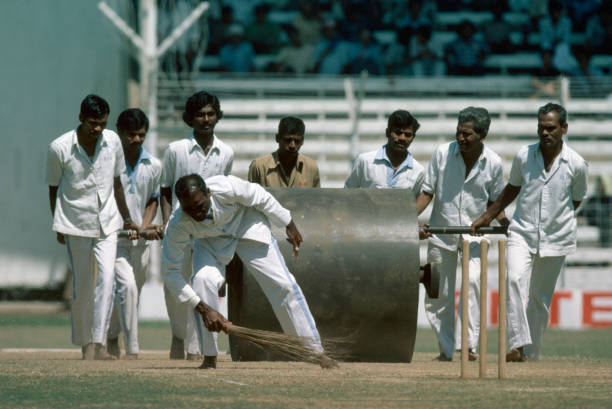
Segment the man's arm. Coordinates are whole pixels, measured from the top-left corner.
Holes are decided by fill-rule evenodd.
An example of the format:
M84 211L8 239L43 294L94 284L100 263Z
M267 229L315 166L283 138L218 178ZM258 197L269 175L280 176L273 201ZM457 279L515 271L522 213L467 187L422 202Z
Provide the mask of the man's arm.
M147 229L147 233L143 233L143 237L147 240L158 240L163 238L163 231L162 227L151 223L152 222L157 212L158 206L158 197L151 197L146 205L142 221L141 229L143 230Z
M161 187L160 191L161 195L160 196L162 215L163 226L165 227L167 224L169 219L172 212L172 189L169 187Z
M521 187L512 185L513 184L508 183L503 190L500 195L477 220L472 223L471 228L471 234L475 235L476 230L481 227L489 226L492 220L497 216L516 198L520 191Z
M58 186L49 186L49 200L50 208L52 215L53 217L54 215L56 206ZM63 234L58 232L56 232L56 237L57 241L61 244L65 244L65 239Z
M138 238L141 229L131 218L129 210L126 202L123 188L120 177L116 176L114 179L114 194L118 209L124 221L124 229L129 230L134 230L138 233L133 237L128 238L133 239Z
M433 194L428 193L423 191L421 191L417 197L416 201L417 215L420 215L431 202L433 198ZM432 234L426 231L419 225L419 239L423 240L428 238L432 236ZM423 226L430 227L427 223Z

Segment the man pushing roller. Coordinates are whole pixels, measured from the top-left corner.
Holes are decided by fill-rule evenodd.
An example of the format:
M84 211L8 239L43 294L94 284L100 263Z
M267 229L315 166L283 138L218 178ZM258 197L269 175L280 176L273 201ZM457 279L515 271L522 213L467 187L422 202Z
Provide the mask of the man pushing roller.
M190 306L196 318L198 336L204 356L204 361L200 368L215 368L218 352L216 331L223 330L229 322L218 312L218 290L224 281L225 267L237 252L248 271L253 274L269 301L285 333L308 338L314 347L323 354L320 338L313 318L300 287L288 269L270 229L270 224L286 227L287 240L291 243L297 256L302 238L292 219L289 211L281 206L276 199L260 186L232 176L214 176L204 181L199 175L191 174L178 179L175 185L175 192L181 206L173 213L168 224L162 246L162 271L164 282L174 297ZM195 248L193 261L194 275L190 286L180 273L184 249L193 239Z

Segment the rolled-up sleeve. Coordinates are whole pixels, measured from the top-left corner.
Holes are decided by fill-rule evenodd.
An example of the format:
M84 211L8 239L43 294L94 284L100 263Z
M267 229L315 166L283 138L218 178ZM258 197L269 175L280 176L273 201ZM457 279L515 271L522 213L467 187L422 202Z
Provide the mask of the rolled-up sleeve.
M583 201L587 197L588 183L588 167L587 163L583 161L579 166L577 166L576 172L572 182L572 201Z
M434 195L437 183L437 179L439 172L439 168L438 164L440 153L439 149L437 147L433 154L429 164L422 183L420 187L420 191L424 192L430 195Z
M55 148L53 144L51 144L48 151L47 156L47 184L50 186L59 186L63 172L59 155Z
M181 269L185 248L191 243L191 236L180 224L176 212L168 224L164 238L162 242L162 277L171 294L181 302L186 303L193 308L201 301L193 289L182 276Z
M516 187L521 186L522 184L522 161L520 156L521 152L519 152L514 157L509 176L508 183Z
M353 168L350 174L346 180L344 187L347 188L357 188L361 187L361 183L363 179L362 174L363 176L363 161L360 155L356 160Z

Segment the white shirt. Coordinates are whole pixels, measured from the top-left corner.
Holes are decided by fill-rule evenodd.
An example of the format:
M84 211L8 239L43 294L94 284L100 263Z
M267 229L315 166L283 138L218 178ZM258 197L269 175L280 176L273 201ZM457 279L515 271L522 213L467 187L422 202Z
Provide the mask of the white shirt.
M227 265L232 259L239 239L246 239L268 244L272 243L272 234L270 230L270 223L280 227L286 227L291 221L290 212L281 206L275 198L258 184L250 183L233 176L214 176L205 181L211 193L211 205L209 213L212 217L198 223L180 208L174 211L168 223L162 245L162 272L164 281L172 293L182 302L186 302L194 308L201 300L181 275L181 268L184 250L193 240L198 240L198 244L206 248L221 263Z
M504 187L502 159L485 145L481 154L466 177L466 167L457 142L453 141L439 146L433 152L421 191L434 196L434 202L429 224L433 227L460 226L470 226L487 208L488 201L495 201ZM459 235L444 234L432 236L431 241L435 244L452 251L458 249ZM472 240L468 235L465 239Z
M587 193L588 167L584 159L564 142L561 152L554 161L549 172L545 171L543 157L538 143L521 148L514 158L508 182L512 185L521 187L517 200L516 207L509 229L510 235L509 240L522 240L533 254L538 253L543 257L568 255L575 250L577 227L573 202L585 200Z
M89 157L83 148L78 142L76 130L69 131L50 143L47 159L47 182L49 186L58 186L56 206L54 215L53 230L60 233L84 237L100 237L100 235L108 235L120 229L123 225L123 220L118 210L114 194L114 178L120 176L125 167L124 156L119 137L114 131L104 129L96 145L93 158Z
M345 188L395 188L412 189L415 197L419 194L424 177L424 167L413 158L409 151L405 160L401 163L395 172L386 152L386 144L377 150L361 154L357 157L352 171L345 182Z
M147 203L152 199L160 198L160 183L162 170L160 161L143 148L141 148L141 152L134 169L126 162L125 170L121 175L121 181L124 188L125 197L128 208L133 221L141 227L142 221ZM145 245L148 242L142 238L138 240L130 240L122 238L119 242Z
M230 146L224 143L215 136L213 136L213 144L206 156L202 148L197 142L192 134L187 138L170 143L165 151L162 163L163 169L161 183L161 188L171 188L173 192L172 204L174 209L179 208L179 203L174 191L174 185L179 178L191 174L198 174L204 179L217 175L230 175L233 163L233 151Z

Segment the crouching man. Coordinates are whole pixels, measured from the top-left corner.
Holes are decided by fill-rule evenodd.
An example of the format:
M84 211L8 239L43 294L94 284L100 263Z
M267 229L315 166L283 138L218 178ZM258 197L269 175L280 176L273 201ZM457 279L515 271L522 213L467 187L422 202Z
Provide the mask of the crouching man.
M270 302L284 332L310 339L314 347L324 353L314 320L300 288L286 266L277 244L271 233L270 224L286 227L287 240L292 244L297 257L302 237L291 218L290 212L281 206L275 198L258 185L230 176L214 176L204 181L199 175L191 174L178 179L175 185L175 192L180 204L170 218L162 245L162 272L164 281L173 296L193 309L200 346L205 358L200 368L215 368L218 354L217 337L215 331L224 330L229 322L219 312L218 290L225 280L225 267L237 253L247 270L254 276ZM181 274L183 249L194 240L193 268L195 273L189 285Z

